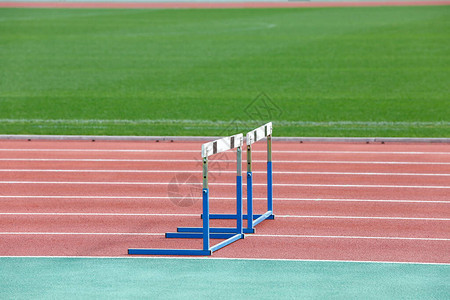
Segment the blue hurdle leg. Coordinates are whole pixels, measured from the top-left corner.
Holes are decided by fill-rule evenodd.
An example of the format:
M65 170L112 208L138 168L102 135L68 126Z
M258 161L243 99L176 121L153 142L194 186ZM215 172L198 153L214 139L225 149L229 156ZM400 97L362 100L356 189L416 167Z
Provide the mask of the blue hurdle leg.
M273 212L273 189L272 170L272 161L268 161L267 164L267 207L268 205L267 210Z
M247 172L247 229L249 230L253 230L253 205L252 178L252 172Z
M237 208L236 213L237 211L236 226L236 231L239 235L243 233L243 212L242 193L242 176L238 175L237 178Z
M209 189L207 188L203 188L203 214L205 214L205 218L203 218L203 250L206 251L210 249L210 234L209 213Z

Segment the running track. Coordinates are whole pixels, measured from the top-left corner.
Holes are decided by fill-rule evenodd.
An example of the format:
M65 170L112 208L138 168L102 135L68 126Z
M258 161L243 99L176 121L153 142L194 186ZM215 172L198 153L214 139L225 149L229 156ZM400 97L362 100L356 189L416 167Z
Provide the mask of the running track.
M0 256L126 256L127 248L201 248L201 240L173 240L164 238L164 232L174 232L178 226L201 226L201 181L200 142L189 142L33 141L5 141L0 142ZM277 219L265 221L257 227L257 233L213 253L215 257L372 261L450 263L450 144L413 144L301 143L275 142L273 148L274 172L274 208ZM235 152L225 154L210 162L211 212L234 212ZM263 143L255 147L254 159L255 209L263 212L265 191L265 153ZM233 221L213 220L212 225L234 226Z

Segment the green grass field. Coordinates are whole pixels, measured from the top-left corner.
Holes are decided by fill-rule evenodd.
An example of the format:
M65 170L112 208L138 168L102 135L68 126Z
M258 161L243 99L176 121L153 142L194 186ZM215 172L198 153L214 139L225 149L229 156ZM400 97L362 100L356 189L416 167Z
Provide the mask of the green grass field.
M437 7L402 7L270 9L136 10L77 9L0 9L0 134L84 134L107 135L224 135L246 130L263 121L274 120L275 136L365 136L450 137L450 6Z

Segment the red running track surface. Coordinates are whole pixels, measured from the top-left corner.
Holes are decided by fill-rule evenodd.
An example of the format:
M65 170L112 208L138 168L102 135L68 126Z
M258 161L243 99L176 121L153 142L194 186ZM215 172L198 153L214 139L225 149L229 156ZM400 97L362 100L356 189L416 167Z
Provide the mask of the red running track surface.
M201 176L200 143L178 142L168 143L144 142L30 141L0 141L0 256L126 256L127 248L201 248L201 240L173 240L164 238L164 232L174 232L178 226L201 226ZM214 253L214 257L337 260L450 263L450 144L418 144L286 143L276 142L273 146L275 220L267 220L257 226L257 232ZM211 212L233 212L235 203L235 153L230 152L210 160ZM264 142L254 146L254 190L256 211L263 212L265 204L265 159ZM212 226L233 226L235 221L213 220Z

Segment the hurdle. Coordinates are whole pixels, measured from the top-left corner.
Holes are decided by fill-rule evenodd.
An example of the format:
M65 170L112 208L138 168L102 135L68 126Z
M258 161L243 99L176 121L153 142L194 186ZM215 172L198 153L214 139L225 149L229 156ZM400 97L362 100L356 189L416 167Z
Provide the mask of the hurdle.
M243 229L243 233L255 233L255 226L267 219L272 220L274 219L273 208L273 201L272 158L272 121L251 131L246 134L247 154L247 214L243 214L242 218L247 220L247 227ZM265 138L267 138L267 211L262 214L253 214L253 184L252 161L252 144L253 144ZM240 217L236 214L222 214L210 214L208 219L236 219ZM197 227L178 227L176 232L201 232L203 228ZM220 228L210 228L211 232L218 233L234 233L234 230L226 227ZM202 214L201 218L204 218L204 214Z
M128 254L133 255L178 255L201 256L209 256L214 252L240 239L244 239L243 226L242 178L242 156L243 134L238 134L206 143L202 145L203 179L202 197L203 225L198 231L194 230L187 230L188 232L183 232L165 233L166 238L203 238L203 249L139 249L141 248L128 249ZM236 228L228 228L222 232L214 231L210 226L208 172L208 157L223 152L230 150L236 148L237 158L236 195ZM210 239L225 239L224 241L212 246L210 244Z
M273 207L273 181L272 176L273 172L272 165L272 133L273 127L271 121L251 131L246 134L247 154L247 214L243 214L243 218L247 220L247 228L244 228L244 233L255 233L255 226L267 219L274 220ZM262 214L253 214L253 184L252 161L252 145L265 138L267 138L267 211ZM235 214L212 214L208 217L211 219L233 219L239 217Z

